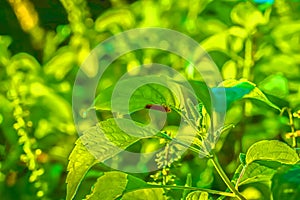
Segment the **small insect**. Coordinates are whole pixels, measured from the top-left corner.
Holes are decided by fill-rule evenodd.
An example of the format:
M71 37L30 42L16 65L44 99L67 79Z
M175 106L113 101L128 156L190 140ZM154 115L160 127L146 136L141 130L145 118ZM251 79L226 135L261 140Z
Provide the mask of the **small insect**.
M158 110L158 111L167 112L171 112L171 109L169 107L162 105L148 104L144 107L147 109Z

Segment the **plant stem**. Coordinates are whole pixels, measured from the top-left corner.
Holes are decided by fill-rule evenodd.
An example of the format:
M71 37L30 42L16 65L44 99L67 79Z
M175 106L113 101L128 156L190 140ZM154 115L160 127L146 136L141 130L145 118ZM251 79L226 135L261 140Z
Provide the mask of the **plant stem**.
M245 172L246 168L246 166L243 166L242 171L241 171L239 176L236 182L235 187L237 190L238 188L238 186Z
M292 113L291 109L287 109L287 110L289 117L289 124L291 128L291 132L294 134L293 137L293 142L292 147L297 148L297 138L298 136L296 132L295 131L295 127Z
M284 107L281 112L280 115L281 117L285 111L288 113L289 120L289 124L291 128L291 133L293 134L292 138L293 142L292 140L292 146L293 148L297 148L297 140L298 134L296 133L294 121L292 113L292 110L290 108L286 107Z
M235 197L237 196L233 193L226 192L214 190L201 188L186 186L167 185L162 185L148 184L149 187L156 188L162 188L177 189L188 190L192 190L206 192L211 194L215 194L225 196L231 197Z
M240 194L240 193L231 182L224 171L219 163L217 158L215 154L214 153L210 159L212 162L216 170L223 180L227 186L235 195L235 197L236 197L240 200L245 200L247 199Z

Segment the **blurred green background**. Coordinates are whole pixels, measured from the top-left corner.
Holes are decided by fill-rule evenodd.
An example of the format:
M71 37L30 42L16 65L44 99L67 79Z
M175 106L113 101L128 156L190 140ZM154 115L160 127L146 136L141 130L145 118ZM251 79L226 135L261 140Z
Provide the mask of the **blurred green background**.
M259 102L246 100L235 102L228 111L226 122L236 124L236 128L221 137L216 149L226 172L231 176L239 163L238 158L239 152L245 152L252 143L264 139L280 139L292 145L292 140L285 135L291 131L290 120L294 119L294 129L299 128L300 90L300 6L299 0L188 0L184 1L168 0L155 1L147 0L107 0L0 0L0 169L0 198L5 200L14 199L64 199L66 194L66 169L69 154L77 137L72 117L71 102L73 82L80 65L96 45L109 37L126 30L139 27L164 27L186 34L200 43L213 59L220 70L224 79L239 79L244 78L255 83L267 96L275 104L281 108L287 107L286 111L281 115L275 110ZM154 62L165 64L172 67L190 79L196 78L190 65L177 56L164 54L158 51L145 50L124 55L116 61L105 75L99 88L105 88L115 83L121 75L134 66ZM169 169L172 175L168 182L184 185L187 174L192 173L194 186L226 190L225 186L209 164L190 153L176 167ZM93 168L86 177L85 181L76 198L80 199L89 193L91 184L106 167L100 165ZM254 199L267 199L268 193L264 185L249 185L243 189L245 195ZM138 175L149 181L159 181L160 173Z

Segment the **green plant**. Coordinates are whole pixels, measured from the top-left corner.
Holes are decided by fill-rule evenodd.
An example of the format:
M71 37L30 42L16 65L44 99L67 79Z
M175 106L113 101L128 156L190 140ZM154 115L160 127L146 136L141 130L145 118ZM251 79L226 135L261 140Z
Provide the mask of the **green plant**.
M66 196L65 180L67 179L67 198L81 199L85 198L98 199L137 199L141 197L151 199L222 199L226 198L269 199L299 199L299 166L298 161L300 116L299 21L299 0L200 0L176 1L172 0L152 1L126 1L122 0L100 1L89 0L33 1L27 0L17 1L0 1L0 30L0 197L6 199L60 199ZM214 60L224 79L223 86L208 88L189 62L175 55L149 49L132 52L122 56L112 64L99 84L94 105L84 112L87 116L95 110L100 122L77 140L73 123L71 106L72 86L81 63L94 47L109 37L130 29L150 26L169 28L183 33L198 41ZM172 100L172 92L164 88L149 85L139 89L132 98L130 116L142 128L150 122L149 113L166 111L167 123L161 131L146 132L128 125L129 132L122 131L113 119L109 104L112 91L119 78L136 66L151 63L163 63L188 78L199 102ZM118 157L120 151L103 151L102 157L91 155L91 149L102 151L97 141L102 144L108 141L98 136L99 129L112 144L130 152L141 153L158 151L152 156L158 170L146 173L149 161L141 156L133 168L126 161L126 157ZM221 129L210 132L211 108L210 94L217 98L219 90L225 90L227 95L227 105L225 124ZM181 117L186 119L192 131L196 133L195 140L190 145L191 137L179 137L178 132ZM156 89L161 99L156 96L136 102L144 92L153 93L152 88ZM145 173L127 173L114 170L123 165L130 172L136 168ZM91 148L85 149L91 136L97 138ZM130 122L120 116L115 120L125 125ZM224 107L214 107L222 112ZM183 154L176 152L187 149Z
M299 85L299 76L295 74L298 69L287 56L294 55L298 48L288 40L284 39L284 35L294 35L299 32L294 23L287 33L283 30L285 26L275 23L282 20L292 24L295 17L292 12L284 12L282 8L291 9L290 2L282 1L276 1L274 5L270 4L261 8L251 2L238 2L229 11L231 22L227 21L228 17L218 13L220 19L209 31L205 32L205 37L194 34L196 25L193 20L189 21L187 28L179 30L188 33L201 41L201 45L208 51L221 69L223 76L226 80L222 83L226 93L226 102L229 107L227 111L226 126L221 129L211 133L206 133L210 126L211 104L209 94L218 95L218 88L209 88L197 78L188 64L178 68L175 63L184 63L179 59L173 59L173 63L167 64L182 71L182 74L190 78L190 83L196 92L196 97L201 103L197 105L175 101L170 98L170 91L165 88L160 88L152 85L139 88L130 100L129 113L141 128L149 122L147 109L148 105L156 105L155 110L164 111L171 110L167 117L172 120L181 115L197 133L196 138L191 145L185 143L186 138L176 138L177 128L173 127L179 124L171 123L172 127L166 127L160 132L154 134L140 133L141 138L132 138L118 128L114 120L121 121L126 124L126 119L111 119L110 108L109 104L114 84L106 89L100 84L99 94L91 108L98 110L98 116L102 121L97 125L98 129L94 127L83 135L84 141L88 141L85 137L96 138L97 130L102 133L114 144L124 149L128 149L137 152L159 148L162 144L166 145L164 152L172 152L170 142L176 143L177 148L189 146L189 151L183 155L175 155L172 162L162 153L158 153L156 161L158 166L164 166L161 170L148 174L133 174L116 171L105 167L99 163L109 160L119 152L105 153L95 159L87 149L80 137L69 159L67 185L67 199L78 198L99 199L138 199L142 196L147 199L202 199L232 197L240 199L268 199L272 197L279 200L288 191L295 194L294 199L300 198L296 192L297 188L291 184L291 174L296 173L299 159L297 152L297 129L299 121L293 123L297 118L297 111L293 115L292 108L296 111L299 101L292 97L295 93L290 93L292 84ZM97 173L99 177L90 194L81 191L76 197L76 192L81 182L93 172ZM209 15L205 16L206 12L213 10L213 6L226 6L223 2L203 2L199 7L203 6L204 18L197 19L205 24L213 23ZM218 160L227 156L222 151L229 143L233 143L231 163L227 163L226 170L233 174L231 179L224 171L224 167ZM224 191L211 189L214 181L219 178L214 177L213 167L228 188ZM127 56L133 63L142 63L138 54L132 54ZM151 60L161 61L158 53L152 52L148 54ZM262 128L257 125L256 118L263 119L267 128ZM160 98L144 98L143 93L151 94L158 93ZM280 133L287 144L273 138ZM288 183L287 190L277 188L284 182ZM96 143L99 138L89 150L92 151L100 148ZM291 127L291 133L287 133L285 122ZM217 131L220 131L220 141L216 140ZM122 161L115 160L115 165L123 165ZM192 178L201 176L200 180L196 183ZM122 181L122 186L116 190L116 186L121 184L114 181ZM132 129L128 126L128 132L134 132L138 130ZM97 172L97 166L106 172ZM234 158L240 157L240 165ZM112 180L111 186L105 183ZM287 110L288 118L283 114ZM186 116L189 112L194 113L190 116ZM200 161L198 156L205 157ZM282 178L285 173L290 175ZM287 65L287 59L292 63ZM286 77L290 80L288 86ZM97 143L103 144L103 140Z
M167 184L166 181L159 183L147 183L143 180L126 173L118 171L106 172L100 176L93 188L91 194L86 196L87 199L117 199L122 197L122 199L138 199L142 194L145 199L163 199L173 197L163 193L171 189L177 189L182 190L183 198L192 199L200 195L202 199L209 199L209 194L233 197L240 199L246 199L237 189L245 184L261 182L271 182L272 177L281 166L297 166L299 157L295 150L280 141L272 140L262 140L252 145L248 150L246 154L240 154L241 164L237 169L232 180L230 180L220 165L216 154L209 151L215 148L216 143L215 136L211 136L203 130L210 126L207 121L203 120L206 105L199 111L196 105L186 103L187 107L182 107L183 103L174 101L175 97L170 98L170 91L165 88L159 87L155 85L146 85L137 89L131 98L129 108L130 112L137 112L144 109L147 103L159 103L166 106L184 118L190 126L197 131L197 137L191 145L185 144L186 138L191 136L187 133L179 138L175 138L177 133L167 129L160 132L150 134L154 130L148 129L148 133L143 133L142 124L136 122L142 129L130 126L130 121L124 118L120 118L108 119L99 123L98 125L85 132L79 140L71 155L68 168L69 172L67 179L68 187L67 199L71 199L75 196L77 188L87 172L93 165L111 158L118 153L141 140L147 138L158 138L164 140L165 145L172 140L177 144L171 147L182 146L189 146L190 151L197 156L204 157L211 162L218 173L229 189L230 190L225 192L203 188L192 187L191 185L185 185ZM278 110L281 110L269 101L263 93L252 83L245 81L228 80L221 84L225 87L227 102L233 103L243 98L253 99L257 99L269 105ZM110 108L107 97L111 95L112 89L108 88L98 95L94 104L96 109L106 110ZM164 154L158 154L157 165L166 161L167 164L162 168L162 175L170 168L169 162L167 157L162 157ZM109 141L121 148L119 152L114 152L109 146ZM198 91L208 89L198 87L201 83L193 80L194 89ZM120 122L127 127L125 133L117 127ZM233 127L228 125L221 130L215 130L224 133ZM140 138L132 137L126 133L132 134L139 131ZM93 139L93 143L87 150L84 146ZM94 152L101 152L100 156L94 157ZM157 96L157 99L153 99L149 100L149 94L153 97ZM203 96L196 96L200 101ZM107 141L103 140L103 136L109 139ZM120 103L123 97L119 95ZM212 92L215 92L217 88L213 88ZM179 155L177 159L184 159ZM195 113L190 116L187 113ZM111 184L105 183L110 180ZM195 191L190 193L184 191ZM211 134L218 135L217 133L209 133ZM237 94L241 94L237 99ZM166 147L164 151L169 151ZM165 176L172 176L168 174Z

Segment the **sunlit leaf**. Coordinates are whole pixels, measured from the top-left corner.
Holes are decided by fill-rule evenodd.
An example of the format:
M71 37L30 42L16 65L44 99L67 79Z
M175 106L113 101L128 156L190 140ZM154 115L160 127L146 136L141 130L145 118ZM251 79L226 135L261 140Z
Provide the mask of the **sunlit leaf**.
M287 78L284 77L284 76L277 74L273 75L271 75L259 83L258 87L263 91L268 94L283 98L284 97L289 94L288 82Z
M140 110L145 109L147 105L160 105L172 108L176 108L179 109L183 104L184 99L184 95L193 95L192 91L179 82L171 80L172 79L162 76L149 76L144 78L136 77L131 78L122 80L118 82L118 86L112 86L100 92L96 98L94 104L91 108L102 110L112 110L112 102L113 104L114 112L118 112L122 114L126 114L134 112ZM145 84L146 81L154 82L150 84ZM141 86L136 88L136 85ZM162 85L157 83L163 83ZM199 88L194 88L195 90Z
M222 106L224 105L217 102L222 101L222 97L224 96L224 91L225 89L226 97L226 104L227 108L229 108L233 102L234 102L243 98L253 90L254 90L255 86L255 85L247 81L227 80L223 82L222 82L221 86L213 88L211 88L216 103L214 108L218 111L222 111L226 109Z
M276 105L269 100L266 96L259 88L255 87L250 93L244 96L244 98L256 99L265 103L269 106L279 111L281 111L281 109Z
M168 197L164 196L164 190L161 188L150 188L148 189L141 189L130 192L124 194L122 198L124 200L134 200L132 199L139 200L149 199L154 200L167 200L167 198Z
M68 169L68 174L66 179L67 187L67 194L66 199L68 200L72 199L75 195L80 183L89 169L90 169L95 162L95 158L86 148L79 139L78 141L77 139L76 145L69 157L69 161L67 171Z
M152 187L142 180L131 175L129 175L123 172L113 171L111 172L107 172L97 180L96 184L93 186L92 193L86 197L87 199L98 200L111 200L120 197L125 200L130 200L134 199L139 200L139 199L143 200L144 199L163 200L167 198L164 195L164 190L161 188L150 188Z
M220 32L208 38L201 42L201 47L205 49L205 50L209 52L210 51L216 51L214 50L220 51L224 51L224 52L228 51L228 32Z
M252 145L248 150L246 154L246 162L248 165L254 161L263 160L275 161L284 164L294 164L299 161L299 159L298 155L295 150L294 150L286 144L282 142L275 140L262 140Z
M225 80L226 79L234 79L237 75L237 63L231 60L228 61L223 65L222 70L222 74Z
M125 189L128 181L127 178L128 175L124 173L119 172L115 171L117 172L110 172L104 173L104 175L99 178L98 178L96 183L93 187L92 192L91 194L86 196L86 199L93 200L111 200L121 196Z
M239 80L229 79L231 80L226 80L218 87L212 88L212 92L217 102L222 99L221 99L223 95L223 90L225 89L226 94L226 98L227 108L229 108L232 103L243 98L256 99L261 101L274 108L278 110L280 110L280 108L271 102L259 88L257 88L255 84L245 80ZM221 105L223 104L219 105L220 104L216 103L216 109L217 111L224 110L224 108L219 106L223 106Z
M190 193L189 193L187 197L186 196L186 200L208 200L209 198L209 194L206 192L195 191Z
M109 120L101 122L96 126L92 127L84 133L77 142L75 147L72 152L69 159L68 171L69 171L67 178L68 187L67 192L67 199L72 199L81 181L84 177L87 172L92 165L98 162L102 162L114 156L119 153L130 145L134 143L143 138L152 136L156 134L156 130L149 128L143 129L139 123L132 124L130 120L124 119L109 119ZM122 131L119 126L120 126L124 129Z
M276 170L260 164L256 162L253 162L248 165L247 166L245 172L242 177L239 183L239 186L242 185L257 182L270 182L272 177L276 171Z
M266 141L268 140L264 140L256 143L250 147L246 155L245 161L247 165L244 165L243 173L239 181L239 185L241 185L258 182L266 182L270 183L273 176L280 167L287 165L294 164L300 160L297 154L294 150L284 143L276 140Z

